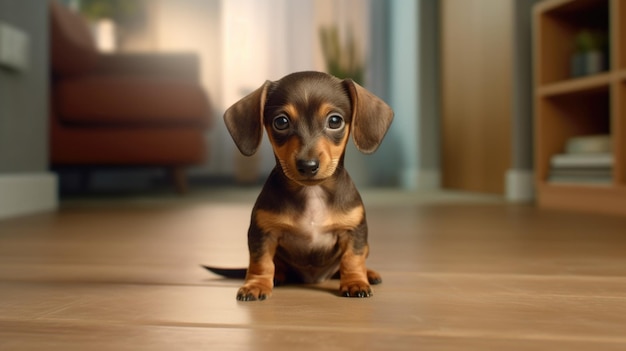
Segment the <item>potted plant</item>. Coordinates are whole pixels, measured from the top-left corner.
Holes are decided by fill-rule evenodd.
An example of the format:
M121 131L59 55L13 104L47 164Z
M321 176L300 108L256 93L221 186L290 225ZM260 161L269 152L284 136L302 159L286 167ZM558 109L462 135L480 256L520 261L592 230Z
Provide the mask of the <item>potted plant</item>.
M571 61L571 76L578 77L598 73L604 71L608 68L608 39L605 31L597 30L583 29L575 36L575 46Z
M355 39L351 28L348 28L347 37L345 44L341 42L339 32L336 26L329 26L327 27L321 27L319 33L322 50L327 72L339 78L350 78L359 84L364 85L364 77L365 65L361 56L360 49Z
M141 25L144 19L144 7L143 0L79 0L79 11L91 24L94 36L99 49L103 51L112 51L116 50L121 32L134 26Z

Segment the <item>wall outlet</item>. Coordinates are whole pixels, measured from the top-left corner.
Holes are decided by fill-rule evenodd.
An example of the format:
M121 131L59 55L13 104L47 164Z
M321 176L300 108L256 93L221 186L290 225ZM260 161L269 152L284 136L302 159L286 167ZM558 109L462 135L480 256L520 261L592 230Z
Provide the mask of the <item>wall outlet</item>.
M19 71L23 71L28 68L29 58L29 37L25 32L11 25L4 22L0 22L0 66L1 66Z

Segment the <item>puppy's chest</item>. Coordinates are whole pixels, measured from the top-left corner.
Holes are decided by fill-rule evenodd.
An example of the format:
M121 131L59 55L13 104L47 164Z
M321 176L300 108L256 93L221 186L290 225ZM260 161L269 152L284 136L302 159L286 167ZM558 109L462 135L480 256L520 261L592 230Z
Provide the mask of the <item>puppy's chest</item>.
M256 223L262 232L268 235L274 236L280 246L291 252L298 252L302 253L311 252L333 251L338 241L343 234L354 230L364 222L364 212L361 203L355 203L353 207L338 206L329 202L328 198L323 189L316 187L311 187L306 189L298 201L302 203L298 210L293 210L282 212L277 212L260 209L255 214Z
M287 246L295 245L310 249L323 249L333 247L337 241L335 221L335 217L332 209L322 191L314 188L312 188L305 193L304 210L300 213L295 215L292 220L294 225L291 232L283 233L281 240Z

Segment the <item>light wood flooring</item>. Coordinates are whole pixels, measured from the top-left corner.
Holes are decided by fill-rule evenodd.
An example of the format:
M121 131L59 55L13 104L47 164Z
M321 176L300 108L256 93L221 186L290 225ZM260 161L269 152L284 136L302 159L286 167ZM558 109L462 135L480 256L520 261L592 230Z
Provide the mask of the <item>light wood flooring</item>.
M508 205L496 199L461 196L364 192L370 229L370 266L382 273L384 283L375 287L372 299L350 299L337 296L337 280L314 286L277 287L271 299L263 302L237 302L234 297L240 282L221 279L201 269L199 265L245 266L247 259L245 236L254 194L245 190L234 195L220 192L184 198L111 199L66 202L58 213L42 214L0 221L0 350L595 350L626 350L626 218L540 210L528 205Z

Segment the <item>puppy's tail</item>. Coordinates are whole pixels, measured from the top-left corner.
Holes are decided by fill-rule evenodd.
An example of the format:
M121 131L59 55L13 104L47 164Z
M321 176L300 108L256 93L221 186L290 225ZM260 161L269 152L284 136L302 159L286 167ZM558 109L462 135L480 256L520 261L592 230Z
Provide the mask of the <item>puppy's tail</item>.
M231 279L243 279L246 277L247 269L245 268L221 268L213 267L202 265L202 267L215 274Z

